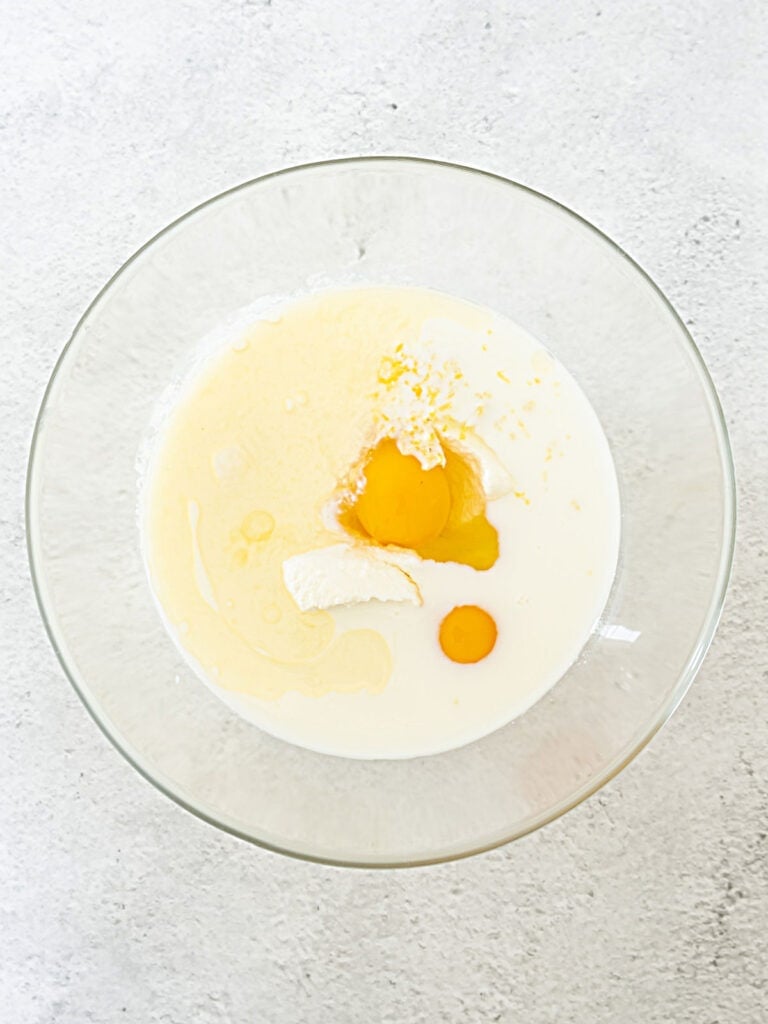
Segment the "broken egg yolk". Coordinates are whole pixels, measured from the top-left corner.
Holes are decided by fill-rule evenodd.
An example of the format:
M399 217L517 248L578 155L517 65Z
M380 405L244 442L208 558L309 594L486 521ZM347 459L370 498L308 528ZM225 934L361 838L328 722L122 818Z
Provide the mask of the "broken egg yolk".
M446 526L451 508L451 495L445 471L440 466L425 471L416 457L402 454L393 440L385 439L374 449L364 469L364 487L355 507L357 517L365 532L381 545L391 544L414 549L435 540Z
M457 606L444 618L440 626L439 635L440 646L447 657L452 661L463 664L469 664L478 662L490 654L495 645L497 637L496 623L489 613L475 605Z
M342 505L339 517L341 524L350 532L371 539L381 545L390 544L413 549L424 559L465 564L482 571L493 567L499 555L498 532L485 516L486 503L479 468L474 461L444 444L445 464L425 471L416 457L401 453L395 441L387 438L379 442L368 455L362 471L362 487L353 501Z
M479 467L475 460L443 443L444 465L425 470L416 456L402 454L394 440L386 437L368 452L360 470L351 478L358 481L354 496L343 499L339 511L339 521L349 533L384 546L391 545L412 549L423 559L464 564L485 571L495 564L499 554L498 532L485 516L486 500ZM472 664L484 659L493 650L497 637L496 623L489 613L473 604L454 607L442 621L439 631L439 645L448 659L461 664Z
M454 562L467 565L481 571L491 568L499 557L498 533L485 515L486 503L479 468L473 460L443 445L446 462L444 469L451 497L450 512L444 528L438 537L416 549L422 558L443 562Z

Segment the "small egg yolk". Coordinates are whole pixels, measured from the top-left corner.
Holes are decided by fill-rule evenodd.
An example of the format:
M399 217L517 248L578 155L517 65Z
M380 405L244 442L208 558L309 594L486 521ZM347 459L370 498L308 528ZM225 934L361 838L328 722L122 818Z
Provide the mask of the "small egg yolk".
M369 536L380 544L392 544L409 548L417 548L436 539L445 527L449 517L451 505L451 493L444 469L440 466L425 471L416 457L402 454L393 440L385 439L375 447L364 469L365 484L354 508L360 523Z
M473 605L456 606L443 620L440 626L439 637L440 646L448 658L455 662L463 664L475 663L486 657L494 648L497 637L497 628L494 620L485 610Z

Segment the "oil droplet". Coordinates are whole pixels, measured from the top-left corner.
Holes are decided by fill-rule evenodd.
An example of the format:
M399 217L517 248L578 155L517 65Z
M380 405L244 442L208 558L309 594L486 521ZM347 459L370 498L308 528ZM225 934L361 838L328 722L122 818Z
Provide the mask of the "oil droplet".
M272 534L275 524L274 518L268 512L261 510L255 510L247 515L243 522L241 529L243 535L247 542L253 543L266 540Z
M274 604L268 604L263 607L262 612L262 617L265 622L269 624L275 624L279 622L282 617L282 613L279 607Z
M301 406L305 406L308 402L308 395L306 391L302 390L297 393L296 400L297 404Z
M293 398L286 398L284 402L284 407L287 412L291 412L295 407L295 402Z

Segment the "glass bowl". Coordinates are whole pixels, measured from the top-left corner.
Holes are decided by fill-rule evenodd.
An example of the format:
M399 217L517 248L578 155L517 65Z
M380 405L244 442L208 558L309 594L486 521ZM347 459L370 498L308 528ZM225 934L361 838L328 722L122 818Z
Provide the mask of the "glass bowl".
M37 423L28 472L28 539L33 577L44 621L63 667L95 721L137 770L182 806L235 835L276 851L330 863L371 867L423 864L472 854L520 837L567 811L609 780L641 750L672 712L693 679L716 627L728 581L734 536L734 478L726 429L711 379L685 327L657 287L621 249L573 212L524 186L469 168L417 159L363 158L312 164L264 176L215 197L166 228L122 266L83 316L54 370ZM442 755L406 760L355 761L314 753L280 741L238 718L194 676L163 627L148 585L139 546L137 460L158 400L171 381L184 372L200 339L264 296L363 283L426 286L490 307L522 325L562 360L592 401L612 447L622 499L622 540L617 577L604 614L579 659L548 695L517 720L479 741Z

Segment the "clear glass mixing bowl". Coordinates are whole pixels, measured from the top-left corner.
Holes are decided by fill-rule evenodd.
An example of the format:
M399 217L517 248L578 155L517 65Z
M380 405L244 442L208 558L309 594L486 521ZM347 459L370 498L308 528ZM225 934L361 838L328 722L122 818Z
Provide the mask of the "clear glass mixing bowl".
M666 720L690 684L715 630L729 575L734 533L734 478L726 430L711 379L681 320L649 278L617 246L576 214L523 186L468 168L416 159L366 158L307 165L264 176L210 200L165 229L126 263L89 307L55 368L36 426L28 477L28 538L33 576L45 623L62 665L89 711L112 742L147 779L198 816L253 843L294 855L338 864L389 866L427 863L478 852L529 833L580 802L628 764ZM262 296L359 283L410 285L437 289L495 309L525 327L561 359L589 395L610 442L620 483L623 533L618 574L604 617L577 662L553 690L521 718L478 742L442 755L403 761L354 761L313 753L277 740L238 718L193 676L160 622L140 556L137 510L137 455L160 394L185 368L200 338Z

